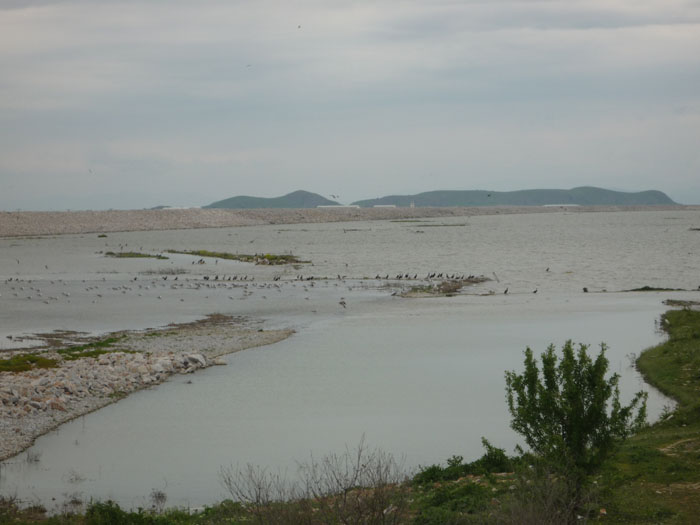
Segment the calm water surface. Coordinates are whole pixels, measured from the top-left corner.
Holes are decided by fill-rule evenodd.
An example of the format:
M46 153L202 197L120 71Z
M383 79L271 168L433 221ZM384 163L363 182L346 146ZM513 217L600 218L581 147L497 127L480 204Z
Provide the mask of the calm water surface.
M665 308L661 301L672 296L698 299L698 292L656 293L612 293L644 285L694 289L700 284L699 234L688 229L700 223L698 212L629 212L460 218L405 223L377 222L209 230L110 234L105 240L93 235L40 239L0 240L0 336L7 347L14 336L60 328L93 332L154 326L197 318L215 311L267 319L267 326L293 326L299 333L281 343L230 355L228 367L215 367L186 378L179 377L68 424L38 440L32 451L42 454L39 464L29 464L24 453L6 462L0 472L0 492L47 504L78 492L83 498L112 498L127 506L147 506L151 489L164 490L169 505L198 506L225 498L216 474L221 466L248 462L276 468L294 468L295 461L356 445L363 433L371 444L405 457L410 467L442 461L456 453L471 459L481 454L481 436L510 451L519 440L509 428L504 396L503 371L521 368L525 345L537 351L570 338L593 345L608 342L611 369L621 374L624 398L643 387L628 357L661 340L654 323ZM192 257L174 256L169 261L108 259L96 252L123 248L155 253L169 248L202 249L237 252L291 252L314 263L300 268L262 267L224 261L192 266ZM421 278L431 271L487 275L493 279L456 298L406 299L392 296L375 274L417 273ZM255 279L244 299L244 288L202 286L202 275L243 274ZM649 413L656 416L668 402L652 391ZM299 274L333 278L310 285L292 280ZM157 273L180 270L178 286ZM280 275L279 288L269 288L272 277ZM44 305L46 295L61 297ZM337 304L343 296L349 308Z

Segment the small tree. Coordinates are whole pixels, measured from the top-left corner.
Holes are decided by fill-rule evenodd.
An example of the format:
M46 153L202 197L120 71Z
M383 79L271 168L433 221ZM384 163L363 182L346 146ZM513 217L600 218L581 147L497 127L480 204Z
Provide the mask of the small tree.
M570 339L563 345L561 362L557 363L557 355L553 344L542 355L542 378L530 347L525 350L525 370L522 375L511 371L505 373L508 407L512 416L511 427L524 436L527 444L536 455L551 461L554 468L575 475L579 488L587 475L592 474L612 452L616 444L644 425L646 416L646 392L638 392L629 405L623 407L619 401L618 375L614 374L607 380L608 361L605 356L606 345L601 343L601 350L594 362L587 354L588 345L580 344L576 350Z

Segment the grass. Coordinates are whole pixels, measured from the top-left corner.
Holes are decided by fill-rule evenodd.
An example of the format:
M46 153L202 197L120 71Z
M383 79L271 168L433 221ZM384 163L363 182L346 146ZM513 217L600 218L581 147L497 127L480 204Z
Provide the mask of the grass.
M663 314L661 327L669 336L668 341L642 353L637 362L637 366L647 381L678 402L676 409L665 413L660 421L629 439L603 470L607 494L605 503L610 523L666 523L673 524L696 523L700 512L700 311L688 310L673 310Z
M16 355L7 359L0 359L0 372L21 372L31 370L37 368L56 368L58 365L56 360L44 357L37 354L23 354L21 355Z
M169 258L160 254L156 255L138 252L117 252L107 251L104 255L108 257L121 258L153 258L161 260L166 260Z
M57 353L61 355L64 359L69 361L87 357L96 357L103 354L118 351L125 351L115 349L114 345L125 338L127 336L123 335L122 336L110 337L99 341L93 342L83 345L65 348L57 350Z
M167 250L167 253L190 255L200 257L214 258L259 264L279 265L288 264L310 263L310 261L303 261L294 255L288 254L279 255L277 254L257 254L253 255L239 254L234 254L226 252L217 252L205 250Z
M90 357L96 357L103 354L117 351L133 353L133 351L118 349L113 346L126 337L126 335L121 335L89 343L82 345L59 349L55 351L66 361L70 361ZM26 354L19 354L7 359L0 359L0 372L22 372L36 369L55 368L59 366L57 360L45 357L35 353L30 353Z

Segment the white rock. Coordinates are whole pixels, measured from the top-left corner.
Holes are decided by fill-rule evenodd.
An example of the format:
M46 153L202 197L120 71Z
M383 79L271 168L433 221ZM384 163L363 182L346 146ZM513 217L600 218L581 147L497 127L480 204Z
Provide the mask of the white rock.
M206 367L207 365L206 360L203 355L199 354L190 354L186 356L186 357L189 362L194 364L198 364L199 366Z

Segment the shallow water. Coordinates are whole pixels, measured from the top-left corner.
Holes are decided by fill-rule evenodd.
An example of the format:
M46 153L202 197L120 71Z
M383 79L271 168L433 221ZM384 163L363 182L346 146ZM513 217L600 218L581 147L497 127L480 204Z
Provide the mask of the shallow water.
M216 367L185 378L179 377L68 424L38 440L31 452L41 454L39 463L28 463L24 453L1 466L0 492L52 505L52 497L61 502L66 494L80 493L83 498L112 498L127 506L147 506L152 488L165 491L169 505L198 506L224 498L216 473L222 465L250 462L274 468L294 468L294 461L355 445L364 433L369 444L406 457L408 467L442 461L456 453L472 459L481 454L481 436L510 451L519 440L509 428L504 396L503 370L521 368L525 345L542 352L549 343L560 345L568 338L593 345L608 342L611 370L620 373L623 397L628 398L643 385L631 366L629 356L661 340L654 323L665 308L661 300L674 296L698 300L698 292L654 293L580 293L583 285L592 290L619 290L646 285L694 289L700 274L697 233L687 229L700 221L697 212L627 212L623 213L531 215L443 219L408 223L365 223L114 234L103 240L92 236L13 241L0 239L2 271L15 257L29 261L26 274L5 273L0 308L3 336L62 328L94 332L152 326L191 319L214 311L266 318L268 326L293 326L299 333L281 343L230 355L228 367ZM291 252L314 263L301 269L263 267L227 262L194 266L186 255L166 261L106 259L95 253L105 241L155 252L169 248L249 252ZM419 278L432 271L484 274L495 278L460 297L409 300L391 296L373 274L419 273ZM202 275L232 274L254 276L257 284L234 288L228 283L202 287ZM10 295L12 285L42 289L42 295L71 290L50 304ZM182 269L177 285L143 273L174 268ZM315 283L291 281L297 273L322 277L348 276ZM649 410L654 418L668 401L652 391ZM270 287L272 275L281 275L280 288ZM35 261L53 260L48 270ZM337 305L342 296L349 307Z
M95 333L130 328L142 328L195 319L213 311L263 316L312 314L335 306L340 298L353 289L381 286L373 277L408 273L423 278L430 272L483 275L495 279L474 288L471 293L508 290L510 295L525 293L580 293L584 286L593 291L618 291L646 285L697 290L700 285L700 234L689 229L700 225L700 211L673 211L536 214L445 218L403 222L386 221L145 232L111 233L104 239L94 234L0 240L0 349L17 346L16 337L61 328ZM292 253L312 263L293 266L257 266L223 259L203 265L191 264L198 258L184 255L169 255L170 260L106 258L103 251L139 251L155 254L169 249L202 249L240 253ZM369 276L367 283L320 282L313 290L315 303L293 279L298 275L335 279L339 275L355 281ZM256 284L245 283L254 294L241 300L244 290L239 281L225 285L201 279L218 275L256 278ZM281 291L257 293L257 285L276 276L280 277ZM325 303L320 289L329 291Z

